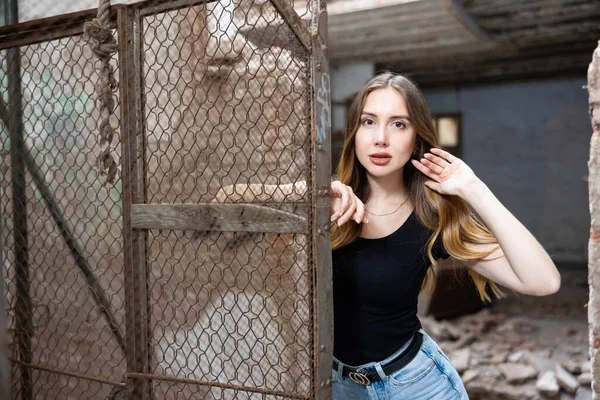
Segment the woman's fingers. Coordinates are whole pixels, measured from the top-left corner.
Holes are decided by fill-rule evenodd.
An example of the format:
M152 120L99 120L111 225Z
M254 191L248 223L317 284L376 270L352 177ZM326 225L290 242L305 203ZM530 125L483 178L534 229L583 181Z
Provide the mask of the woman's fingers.
M368 223L368 219L366 217L365 207L363 202L360 199L356 198L356 211L354 215L353 214L353 219L358 223Z
M333 222L337 220L338 227L352 219L359 223L367 222L364 204L354 193L351 187L343 184L338 181L334 181L331 185L332 207L331 221Z
M346 192L348 199L349 204L347 208L342 208L343 214L338 220L338 226L340 226L348 221L352 217L356 210L356 197L350 187L346 187Z
M451 163L457 160L457 158L448 152L438 148L431 148L430 151L431 152L436 155L444 159L448 162Z
M421 163L435 173L439 175L443 172L444 168L432 161L426 158L422 158L420 161Z
M430 153L425 153L424 156L427 160L442 168L442 169L450 165L446 160Z
M411 160L414 167L428 177L436 181L440 181L439 175L433 172L429 167L425 166L422 162L415 160Z

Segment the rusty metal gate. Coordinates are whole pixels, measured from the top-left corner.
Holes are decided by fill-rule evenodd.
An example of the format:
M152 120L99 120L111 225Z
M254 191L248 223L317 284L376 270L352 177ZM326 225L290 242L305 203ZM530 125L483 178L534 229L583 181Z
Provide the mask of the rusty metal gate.
M82 35L82 23L94 17L96 12L84 12L0 27L0 245L12 376L12 398L135 399L323 399L331 396L332 308L329 229L330 107L324 0L262 0L178 1L154 0L112 7L111 23L119 51L110 61L116 72L116 102L110 121L116 132L109 150L119 166L115 184L107 183L94 164L99 152L97 132L102 115L93 101L97 62Z

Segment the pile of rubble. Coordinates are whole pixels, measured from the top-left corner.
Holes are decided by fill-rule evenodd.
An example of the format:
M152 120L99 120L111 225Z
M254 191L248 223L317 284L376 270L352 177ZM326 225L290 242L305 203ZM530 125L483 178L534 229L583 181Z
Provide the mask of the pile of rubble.
M545 326L529 318L521 316L509 316L503 313L492 313L488 308L479 312L451 321L437 321L429 317L421 318L423 327L438 343L460 373L471 399L499 400L576 399L587 398L591 381L590 366L587 349L587 329L557 324Z

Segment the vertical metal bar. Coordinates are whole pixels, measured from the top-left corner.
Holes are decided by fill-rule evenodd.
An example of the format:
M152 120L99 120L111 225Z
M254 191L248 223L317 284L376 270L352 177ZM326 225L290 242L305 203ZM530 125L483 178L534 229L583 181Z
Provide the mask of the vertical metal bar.
M2 247L4 245L1 232L2 232L2 225L0 222L0 397L8 399L12 398L10 392L10 365L8 361L8 336L5 300L4 285L4 263ZM0 213L3 212L1 201L0 203ZM2 194L0 191L0 198Z
M150 320L148 290L148 275L146 249L147 245L147 231L132 230L131 212L132 204L146 202L145 144L142 81L142 28L139 10L126 7L118 10L118 36L120 68L120 95L122 138L122 183L124 258L125 267L127 367L128 372L146 374L150 373ZM129 399L149 400L153 394L150 379L129 377L128 382Z
M28 243L27 220L25 165L23 153L24 149L22 110L20 58L20 48L16 47L7 50L8 93L10 144L13 202L14 240L16 283L16 340L18 344L20 360L30 365L32 361L31 339L33 335L32 314L32 309L30 293L30 275L28 259ZM21 366L21 399L28 400L33 398L31 371L27 366ZM4 7L6 15L6 25L18 23L18 0L4 0Z
M313 209L312 243L313 247L312 255L314 263L313 308L314 354L313 352L314 367L313 392L316 400L331 399L331 374L333 350L333 307L331 246L329 230L330 203L329 192L331 169L331 110L329 65L327 53L327 14L324 0L313 0L311 4L313 13L311 25L311 40L312 122L311 154L312 184L311 202Z
M5 283L4 270L4 247L5 245L3 232L4 228L3 223L4 219L0 217L0 397L5 398L12 398L10 393L11 385L11 372L10 365L8 361L8 346L9 338L7 318L7 308L5 302L5 296L4 287ZM6 19L6 9L4 1L0 1L0 26L4 26ZM0 215L4 215L5 211L2 206L2 199L4 192L0 185ZM6 110L7 118L3 123L8 130L8 110Z

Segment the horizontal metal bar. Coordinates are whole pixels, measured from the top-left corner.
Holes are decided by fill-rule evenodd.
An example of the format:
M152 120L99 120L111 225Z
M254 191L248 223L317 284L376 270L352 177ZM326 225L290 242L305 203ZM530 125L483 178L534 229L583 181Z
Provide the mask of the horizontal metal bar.
M309 29L287 0L269 0L292 31L296 36L306 50L310 52L311 44L311 35Z
M33 369L55 374L76 378L84 380L96 382L109 385L120 388L126 389L127 387L126 383L122 382L114 381L110 381L103 378L94 377L65 371L42 366L38 365L25 363L15 359L10 358L10 362Z
M206 381L194 379L174 377L161 375L133 373L125 373L127 377L147 379L165 381L199 385L211 387L218 387L218 388L235 390L283 397L287 399L293 399L308 400L312 398L310 396L295 393L252 387L224 383L213 381Z
M193 7L202 4L206 4L219 0L173 0L175 1L167 0L148 0L129 5L138 9L141 17L172 11L173 11L187 7Z
M132 209L132 229L141 229L193 230L202 231L241 232L263 232L308 234L308 223L306 218L295 214L264 206L249 204L133 204Z
M93 9L44 18L0 27L0 49L29 45L52 40L79 35L83 33L83 23L97 17L97 10ZM111 24L115 27L116 14L118 9L126 6L122 5L116 5L111 7Z

